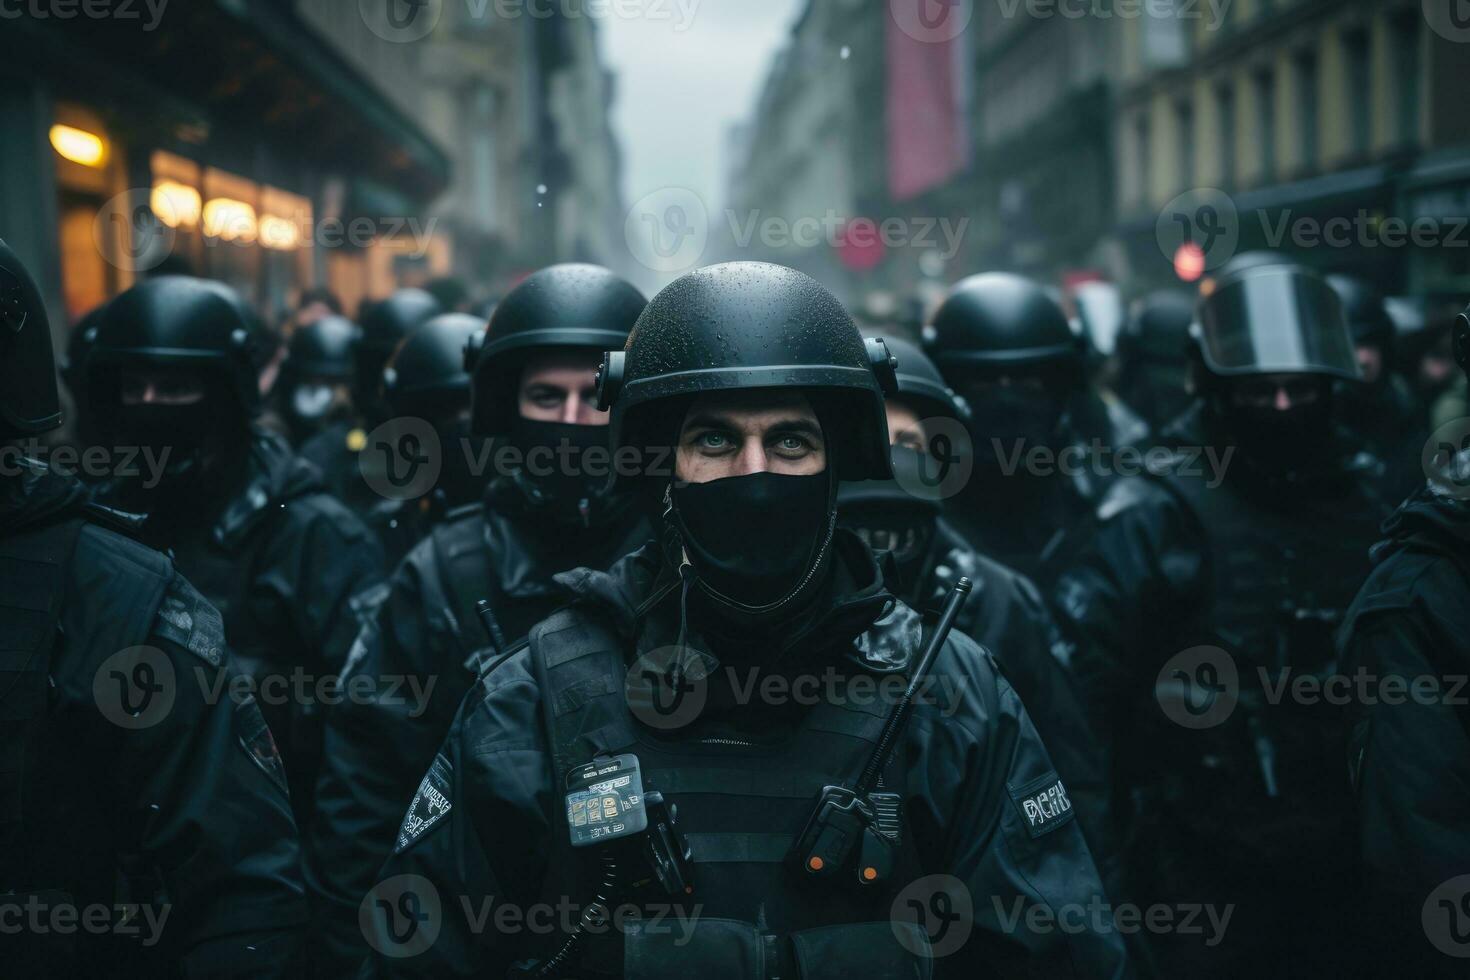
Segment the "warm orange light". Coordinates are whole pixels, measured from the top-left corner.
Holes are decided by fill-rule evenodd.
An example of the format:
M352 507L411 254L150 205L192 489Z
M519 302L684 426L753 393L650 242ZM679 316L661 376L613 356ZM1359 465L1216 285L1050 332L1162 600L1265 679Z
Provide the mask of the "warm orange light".
M820 871L824 865L823 859L819 856L812 856L808 863L810 870L815 871Z
M865 867L862 872L864 880L869 881L874 881L877 877L877 870L873 867Z
M268 214L262 216L259 223L259 242L265 248L281 250L295 249L300 244L301 234L299 226L294 222L278 216Z
M49 133L50 142L57 153L67 160L89 167L97 167L101 165L106 155L106 143L101 137L81 129L60 124L51 126Z
M1174 268L1177 276L1184 282L1194 282L1200 279L1205 270L1206 258L1204 251L1198 244L1191 242L1186 242L1177 249L1174 258Z
M175 181L164 180L156 183L151 191L150 200L151 209L161 222L170 228L197 227L201 216L202 206L201 196L195 188Z
M257 234L257 222L255 209L248 203L227 198L215 198L206 203L203 210L204 231L206 235L228 241L253 242Z

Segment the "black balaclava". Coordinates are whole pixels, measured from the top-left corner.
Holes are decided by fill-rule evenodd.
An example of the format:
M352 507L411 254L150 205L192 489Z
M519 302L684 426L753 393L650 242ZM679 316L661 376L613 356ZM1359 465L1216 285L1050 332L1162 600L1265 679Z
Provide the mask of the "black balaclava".
M511 425L509 444L517 450L518 465L506 474L520 494L527 509L559 523L598 527L622 511L605 491L612 462L609 427L533 420L517 415Z
M1010 461L1024 458L1035 447L1045 447L1057 452L1065 441L1065 417L1070 392L1055 378L1043 376L1043 384L1039 387L1024 384L1008 385L990 385L972 381L962 384L960 392L972 412L967 423L974 448L976 482L990 484L1002 477L1026 476L1027 472L1024 466L1007 473Z
M171 510L193 513L212 505L221 491L233 483L227 475L246 461L242 448L249 440L249 427L239 417L239 409L225 403L229 397L211 392L202 402L189 405L113 405L106 409L112 417L103 423L114 442L140 450L131 472L114 474L112 487L120 506L143 513ZM161 475L152 471L153 460L165 461Z
M683 552L675 557L714 606L723 620L738 627L762 628L788 620L802 610L825 581L832 537L836 526L836 470L834 441L827 437L827 467L820 473L801 476L762 472L696 484L673 480L669 485L665 523L675 531ZM823 432L833 431L824 423Z
M1254 408L1231 404L1228 380L1211 384L1206 399L1209 417L1215 430L1228 444L1236 446L1244 460L1258 471L1267 474L1284 475L1316 465L1331 449L1332 426L1335 415L1332 385L1324 379L1317 399L1312 403L1294 406L1284 411L1270 407Z
M930 549L936 534L939 511L936 502L921 500L911 490L922 485L921 478L929 467L922 453L908 446L895 445L889 450L895 474L904 474L906 478L884 481L886 493L841 506L838 523L857 535L874 551L886 552L893 560L900 578L894 585L895 590L908 594L921 585Z

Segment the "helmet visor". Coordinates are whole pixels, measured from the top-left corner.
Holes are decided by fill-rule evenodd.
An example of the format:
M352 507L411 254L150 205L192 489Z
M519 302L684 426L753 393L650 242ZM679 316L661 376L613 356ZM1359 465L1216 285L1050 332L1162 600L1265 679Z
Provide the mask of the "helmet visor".
M1208 367L1217 374L1312 373L1327 374L1358 381L1359 377L1353 345L1338 298L1326 281L1295 268L1282 266L1253 270L1225 283L1200 303L1201 350Z

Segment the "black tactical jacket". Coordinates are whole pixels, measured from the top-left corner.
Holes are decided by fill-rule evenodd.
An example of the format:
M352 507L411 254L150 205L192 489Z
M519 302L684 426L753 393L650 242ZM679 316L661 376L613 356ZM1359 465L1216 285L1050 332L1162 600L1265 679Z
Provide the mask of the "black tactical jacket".
M1470 925L1463 902L1470 885L1470 845L1470 609L1470 508L1465 500L1425 487L1406 501L1383 527L1389 537L1374 549L1375 568L1351 608L1342 633L1343 674L1366 680L1365 695L1353 699L1349 762L1357 803L1357 850L1364 866L1368 917L1378 932L1379 968L1423 976L1462 976L1464 961L1449 954L1470 949Z
M344 685L366 685L367 697L350 697L327 712L323 770L317 788L318 819L308 834L308 882L322 930L327 961L353 964L366 950L357 923L358 906L391 847L394 833L419 781L448 730L458 705L473 683L481 658L494 655L495 645L475 604L489 600L500 643L507 648L567 599L551 579L557 573L580 565L603 568L653 537L645 520L631 513L608 527L582 528L520 518L477 504L454 511L407 555L372 601L371 617L354 642L344 672Z
M381 547L364 525L337 500L323 491L316 469L294 456L282 438L257 428L235 479L189 512L152 513L143 527L144 542L171 553L178 567L223 615L228 642L240 669L259 684L258 700L285 758L298 824L309 825L320 746L320 714L361 623L353 598L381 584L385 576Z
M219 615L164 556L117 532L121 521L87 504L80 485L35 467L23 476L0 479L0 613L9 658L35 628L36 656L19 672L6 663L3 695L6 769L2 797L19 790L19 808L0 815L0 921L6 923L2 971L8 976L295 976L306 918L297 839L279 755L254 701L229 693L234 675ZM42 670L41 699L26 705L23 698L29 670ZM54 620L39 600L54 581L61 589Z
M1332 636L1368 569L1367 554L1383 512L1375 460L1359 455L1323 453L1320 464L1291 473L1264 473L1233 457L1218 484L1200 449L1206 444L1175 431L1170 455L1153 457L1150 477L1118 480L1101 502L1090 542L1059 577L1052 603L1060 625L1075 645L1072 667L1096 729L1106 742L1120 822L1128 828L1124 866L1135 876L1129 897L1176 903L1237 903L1234 925L1216 945L1178 932L1159 937L1165 974L1240 975L1259 969L1321 970L1352 955L1358 938L1345 929L1352 868L1339 860L1350 826L1347 778L1339 763L1346 726L1340 704L1292 692L1321 684L1337 670Z
M679 826L694 853L690 896L656 898L641 923L590 939L578 955L582 975L683 975L763 977L795 958L808 978L883 975L994 976L1126 976L1129 968L1118 935L1081 910L1106 903L1070 801L1021 703L986 651L955 631L933 665L934 697L920 697L883 780L902 799L902 851L893 880L865 893L849 877L809 882L782 860L825 784L854 778L892 704L860 700L858 684L809 700L741 696L771 681L798 681L830 669L840 678L901 676L920 646L918 616L887 593L872 555L854 536L837 532L832 583L791 629L749 645L727 643L704 683L703 709L676 729L632 717L624 689L626 665L657 656L679 633L679 581L649 546L602 573L581 569L557 578L575 604L534 628L526 648L479 681L463 704L447 742L420 786L378 887L371 973L386 976L497 976L521 956L543 960L560 946L564 932L512 923L498 911L585 907L596 886L597 856L570 848L559 768L581 747L637 753L649 784L676 804ZM427 898L440 910L409 930L399 913L423 908ZM653 910L688 933L658 937ZM699 645L697 604L691 596L689 631ZM1053 913L1066 914L1077 928L1058 929ZM585 673L592 663L610 667L613 676Z

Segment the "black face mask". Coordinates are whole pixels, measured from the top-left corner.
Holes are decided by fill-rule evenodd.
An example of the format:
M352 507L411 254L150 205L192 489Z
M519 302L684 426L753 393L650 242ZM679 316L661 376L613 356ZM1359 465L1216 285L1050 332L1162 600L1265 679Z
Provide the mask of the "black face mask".
M1011 458L1019 445L1022 456L1036 446L1053 447L1062 410L1060 399L1052 391L1018 386L973 387L965 396L973 414L969 425L975 446L977 468L984 470L998 470L1002 460Z
M1271 408L1254 408L1231 406L1225 410L1222 424L1227 436L1238 448L1243 458L1262 470L1280 473L1292 472L1320 461L1330 451L1334 408L1330 395L1324 392L1317 401L1282 411Z
M483 466L491 457L487 438L471 434L470 422L464 418L435 425L443 450L443 464L435 488L435 496L450 508L473 502L482 496L489 475Z
M764 472L694 484L672 484L669 515L681 535L685 552L699 582L712 598L735 609L749 611L784 605L815 577L813 573L823 559L836 521L829 470L805 477Z
M510 475L530 506L536 511L561 522L591 525L598 523L612 466L608 427L538 421L517 417L511 426L510 443L520 455L518 468Z
M210 486L224 481L206 479L220 461L229 458L232 445L248 436L243 432L235 440L220 421L230 416L224 406L206 403L186 406L152 404L116 406L107 427L109 437L119 446L138 447L140 461L130 473L119 473L112 482L117 500L124 508L146 513L165 508L193 509L213 496ZM162 464L161 473L153 471L153 461Z

